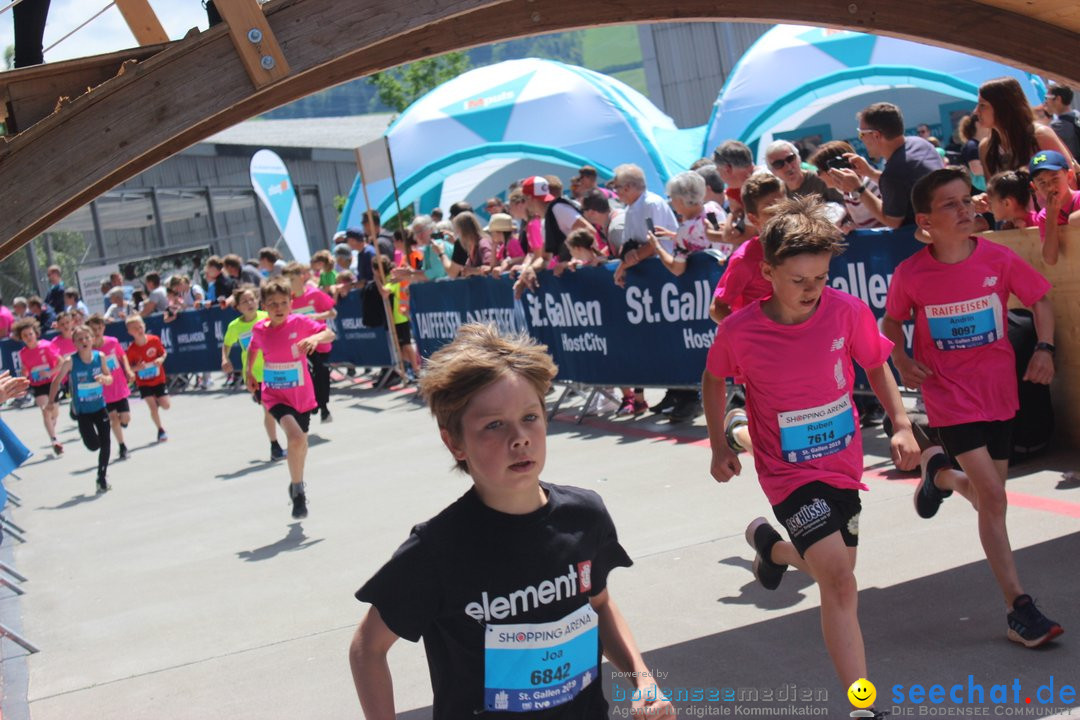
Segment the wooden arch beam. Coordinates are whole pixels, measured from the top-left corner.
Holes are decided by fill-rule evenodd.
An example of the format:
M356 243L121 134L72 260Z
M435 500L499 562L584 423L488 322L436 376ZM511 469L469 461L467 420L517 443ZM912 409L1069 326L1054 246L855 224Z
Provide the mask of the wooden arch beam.
M4 211L0 216L0 258L8 255L33 237L95 197L192 144L241 121L317 91L412 60L515 37L597 25L596 18L616 18L618 23L703 20L804 23L872 32L955 48L1080 85L1079 33L972 0L910 0L902 4L889 0L804 0L596 0L588 4L567 0L413 0L405 13L399 0L367 0L363 4L326 0L276 0L264 7L269 22L291 64L293 74L263 89L254 91L223 25L175 45L100 86L5 143L0 150L0 185L4 190ZM996 46L987 48L986 39L993 38Z

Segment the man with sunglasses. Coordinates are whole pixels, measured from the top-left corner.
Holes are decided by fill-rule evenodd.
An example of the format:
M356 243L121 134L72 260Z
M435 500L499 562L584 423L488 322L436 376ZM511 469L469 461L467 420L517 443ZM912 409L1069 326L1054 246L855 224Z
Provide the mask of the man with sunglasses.
M885 159L884 169L878 172L862 157L854 153L844 154L852 168L830 168L829 174L846 193L858 193L867 209L883 224L893 229L914 223L914 211L911 201L911 191L917 181L934 170L944 167L943 160L933 145L922 137L904 136L904 121L900 108L890 103L881 102L870 105L859 114L857 133L871 157ZM880 187L881 199L868 191L863 176L876 181Z
M771 172L785 184L789 197L804 197L816 194L822 201L843 204L843 196L837 191L828 187L818 176L803 169L800 155L795 145L786 140L776 140L766 148L766 162Z

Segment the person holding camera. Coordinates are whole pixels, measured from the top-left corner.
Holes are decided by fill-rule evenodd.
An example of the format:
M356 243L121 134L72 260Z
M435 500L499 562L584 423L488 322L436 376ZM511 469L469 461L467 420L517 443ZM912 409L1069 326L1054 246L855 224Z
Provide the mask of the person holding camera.
M831 170L853 170L852 165L846 156L855 152L853 147L845 141L830 141L820 145L808 161L817 168L818 177L830 188L840 193L845 207L853 225L858 229L880 228L884 226L864 201L861 193L845 191ZM858 176L861 183L866 186L866 191L880 200L881 192L876 182L869 177Z
M831 176L845 193L857 193L879 222L893 229L914 223L914 210L911 203L911 191L917 181L934 170L944 167L944 162L934 146L923 138L904 135L904 119L901 111L896 105L883 102L870 105L858 115L858 134L871 157L885 159L884 169L879 171L870 166L866 159L854 152L844 155L853 169L835 168L828 170ZM870 191L863 178L874 180L880 186L880 199Z

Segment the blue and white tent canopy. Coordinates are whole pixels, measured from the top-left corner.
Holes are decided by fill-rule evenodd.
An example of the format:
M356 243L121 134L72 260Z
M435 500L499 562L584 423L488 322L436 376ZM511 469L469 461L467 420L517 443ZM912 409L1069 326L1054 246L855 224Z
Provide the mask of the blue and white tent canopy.
M442 202L443 186L459 194L448 201L467 199L476 204L480 197L503 191L512 180L555 171L562 177L584 164L594 165L602 176L610 177L615 166L629 162L643 167L648 187L660 193L669 177L693 163L700 148L700 138L686 135L646 97L618 80L589 70L549 60L522 59L474 69L438 87L408 107L387 132L402 207L420 199L422 212ZM385 218L397 213L390 181L382 181L368 187L371 202ZM365 207L357 178L343 214L341 227L358 225Z
M737 139L751 146L760 158L766 145L774 139L818 135L824 140L853 138L856 112L872 102L887 101L900 105L909 128L925 122L941 134L940 140L947 143L955 114L973 109L979 86L988 79L1005 76L1016 77L1033 103L1041 102L1046 92L1042 81L1027 72L966 54L909 41L854 32L780 24L760 37L740 60L720 92L706 130L703 154L707 155L724 140Z

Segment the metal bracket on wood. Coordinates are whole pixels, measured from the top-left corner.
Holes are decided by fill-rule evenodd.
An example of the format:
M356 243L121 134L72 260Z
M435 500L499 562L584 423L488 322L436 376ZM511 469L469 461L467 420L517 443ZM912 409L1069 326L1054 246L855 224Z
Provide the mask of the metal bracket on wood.
M215 0L215 5L227 26L235 48L248 74L256 88L261 88L288 76L292 72L257 0Z
M32 654L40 652L38 648L22 637L2 624L0 624L0 637L6 637L22 647L30 653Z

